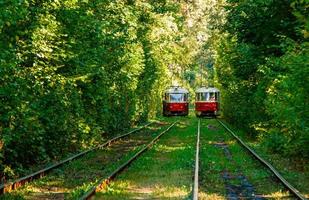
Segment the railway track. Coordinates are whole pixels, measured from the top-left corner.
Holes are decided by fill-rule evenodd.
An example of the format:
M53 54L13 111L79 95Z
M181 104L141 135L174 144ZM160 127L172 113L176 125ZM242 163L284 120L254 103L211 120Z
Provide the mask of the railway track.
M256 194L254 187L248 180L248 179L240 169L237 169L237 176L229 171L224 169L221 173L222 183L225 185L226 191L221 192L228 195L223 198L232 199L268 199L262 195ZM229 133L238 144L244 149L256 160L263 165L266 169L270 171L273 176L288 190L293 197L289 196L288 198L305 200L306 199L302 194L283 178L280 174L270 163L265 160L260 156L240 139L228 126L224 124L220 119L215 120L223 127L225 131ZM198 173L204 170L200 165L201 160L200 155L200 148L205 144L201 143L200 145L200 138L203 133L201 133L201 119L198 123L197 134L196 151L195 164L194 181L192 193L192 199L195 200L199 199L200 192L199 191L199 185L203 185L200 182L203 177ZM231 152L229 149L229 144L221 138L217 136L218 141L211 144L223 150L225 156L229 161L230 165L234 165L240 168L237 164L233 159ZM231 184L235 179L242 184L240 186L236 186ZM218 127L208 125L208 129L215 129ZM211 174L206 174L206 176L211 176Z
M261 199L274 198L267 195L270 194L259 187L265 182L272 181L270 184L277 185L284 190L289 190L290 194L281 197L292 199L306 199L277 172L275 168L257 154L247 145L226 125L220 120L209 119L205 120L199 119L197 125L195 160L194 180L192 192L192 199ZM59 163L55 164L55 169L73 160L83 160L80 162L90 162L89 166L94 165L97 167L86 170L85 174L90 174L91 177L86 180L82 179L84 174L78 174L72 178L79 180L79 184L84 183L88 187L81 187L75 184L66 190L59 190L53 191L55 186L49 187L39 195L26 196L26 199L92 199L99 191L103 190L126 168L146 151L151 148L156 141L163 135L169 131L176 123L175 122L169 126L161 126L155 134L152 133L155 127L150 127L148 132L141 134L131 134L146 128L149 124L122 135L114 138L97 147L74 156ZM240 154L236 154L232 146L237 146L238 151L248 155L253 162L257 164L252 168L258 168L262 171L267 171L268 175L254 182L254 179L248 171L244 170L247 166L240 166L243 164L237 160ZM218 198L215 196L205 197L203 191L207 192L210 187L214 187L211 195L218 194L223 195ZM99 156L90 152L102 151L110 144L109 153ZM47 172L42 170L32 175L36 176L43 176L53 169L47 168ZM28 176L26 182L30 181L37 177ZM225 157L226 163L221 162L219 157ZM205 154L205 149L213 149L207 152L208 158ZM244 163L252 164L248 160L244 159ZM72 174L76 173L75 169L68 172ZM263 191L263 194L258 194L257 191ZM205 173L204 172L207 167L210 169ZM49 181L55 181L53 176ZM272 177L279 179L275 182ZM90 154L85 158L82 156L87 154ZM204 186L208 182L209 188ZM222 191L219 191L218 186L219 184ZM14 189L20 185L16 184ZM125 137L125 141L120 140ZM43 186L38 184L38 188ZM205 133L206 129L210 132ZM216 178L209 179L212 176ZM64 179L65 182L70 180ZM212 132L212 136L208 133ZM226 166L229 165L234 167Z
M197 136L196 148L195 163L194 179L193 192L193 200L198 200L198 189L199 173L199 157L200 141L200 124L201 120L199 119L198 121Z
M110 182L126 168L134 161L150 148L157 140L171 129L177 122L174 122L173 124L169 126L166 130L163 131L158 135L154 138L146 145L137 152L130 158L125 162L122 164L115 170L107 176L101 179L83 195L78 199L83 200L88 200L92 198L96 193L106 188Z
M2 185L0 186L1 190L0 189L1 194L7 193L12 191L26 184L27 183L39 178L41 178L51 171L64 165L70 163L70 161L76 160L77 158L81 158L77 160L79 160L87 155L97 151L104 150L104 147L107 147L115 143L119 142L122 138L135 137L139 134L132 134L142 130L154 123L151 122L141 127L119 136L113 138L109 140L103 144L83 152L77 154L69 158L50 166L46 168L29 175L16 180ZM145 138L150 138L154 135L148 134L146 134ZM140 139L141 141L144 136L145 135L141 135L139 139ZM140 143L142 145L148 141L144 141ZM134 149L134 143L132 146L128 145L126 146L129 147L133 147Z

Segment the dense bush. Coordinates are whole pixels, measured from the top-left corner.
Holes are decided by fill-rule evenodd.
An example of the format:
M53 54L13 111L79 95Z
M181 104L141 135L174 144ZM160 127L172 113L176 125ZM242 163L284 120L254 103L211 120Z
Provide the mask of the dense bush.
M135 123L145 121L154 116L160 111L161 97L161 91L170 83L168 75L168 66L186 62L185 58L177 61L176 57L182 56L184 47L178 44L186 30L182 8L185 3L173 1L124 1L120 0L112 1L100 0L96 1L50 0L45 1L27 0L22 1L14 0L0 3L0 152L0 163L1 177L4 173L13 175L15 169L37 163L60 157L68 152L88 146L99 140L102 135L113 134L129 127Z
M222 35L216 46L218 54L216 61L216 77L222 88L224 109L225 116L232 122L255 135L259 134L272 150L290 155L296 155L300 157L309 157L308 116L308 95L309 87L308 82L309 72L308 35L309 27L308 10L305 1L270 0L244 1L232 0L227 2L226 8L227 12L226 24L222 27Z

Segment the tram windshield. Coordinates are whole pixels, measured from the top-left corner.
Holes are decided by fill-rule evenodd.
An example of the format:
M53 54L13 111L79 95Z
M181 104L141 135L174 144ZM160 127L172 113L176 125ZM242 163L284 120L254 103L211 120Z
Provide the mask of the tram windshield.
M187 101L188 95L189 94L181 93L170 93L169 95L169 99L167 99L171 102L182 102Z

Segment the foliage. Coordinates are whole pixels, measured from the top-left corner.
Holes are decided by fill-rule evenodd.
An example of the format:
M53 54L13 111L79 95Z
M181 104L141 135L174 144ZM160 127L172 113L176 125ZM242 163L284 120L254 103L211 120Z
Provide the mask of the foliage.
M39 1L33 0L12 0L0 3L0 173L2 180L5 173L13 175L20 168L58 158L69 152L88 147L98 142L103 137L128 128L132 125L156 116L161 110L162 91L175 80L191 89L203 85L216 85L222 89L224 114L230 121L248 130L254 135L259 134L265 138L283 138L283 147L276 150L289 154L300 154L305 157L309 156L308 133L308 41L309 33L308 6L304 0L258 0L254 1L244 0L205 0L195 1L158 0L115 1L99 0L94 1L56 0Z
M216 78L222 90L225 116L233 123L249 131L254 135L260 134L265 141L272 150L290 155L297 155L301 157L309 157L308 144L308 93L309 89L308 80L308 22L308 6L305 1L297 0L292 1L266 0L248 1L228 0L226 7L226 23L221 29L222 34L220 40L216 41L215 47L217 51L216 68Z
M113 1L101 0L96 1L52 0L45 1L27 0L22 1L13 0L0 3L0 137L0 168L2 177L5 168L16 169L57 158L74 151L100 141L101 137L126 129L135 123L142 122L157 115L161 105L161 92L169 83L169 66L184 66L191 62L192 56L188 56L183 59L178 59L187 54L190 44L182 45L179 41L185 41L185 33L188 28L185 24L185 14L182 9L188 3L170 0L150 1L125 1L117 0Z

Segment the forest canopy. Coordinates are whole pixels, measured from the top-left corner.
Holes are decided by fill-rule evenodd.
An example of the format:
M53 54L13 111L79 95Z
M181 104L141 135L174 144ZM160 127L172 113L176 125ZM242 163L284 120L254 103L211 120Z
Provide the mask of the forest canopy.
M71 0L48 0L44 1L32 0L11 0L0 3L0 137L0 171L11 177L24 167L38 163L47 162L83 148L87 148L100 140L100 138L126 129L137 123L142 123L161 113L161 95L163 90L175 80L185 85L185 72L197 65L195 59L210 29L205 24L212 20L210 14L217 15L216 10L211 7L218 3L209 0L193 2L166 0L140 0L134 1L112 0L85 0L81 1Z

